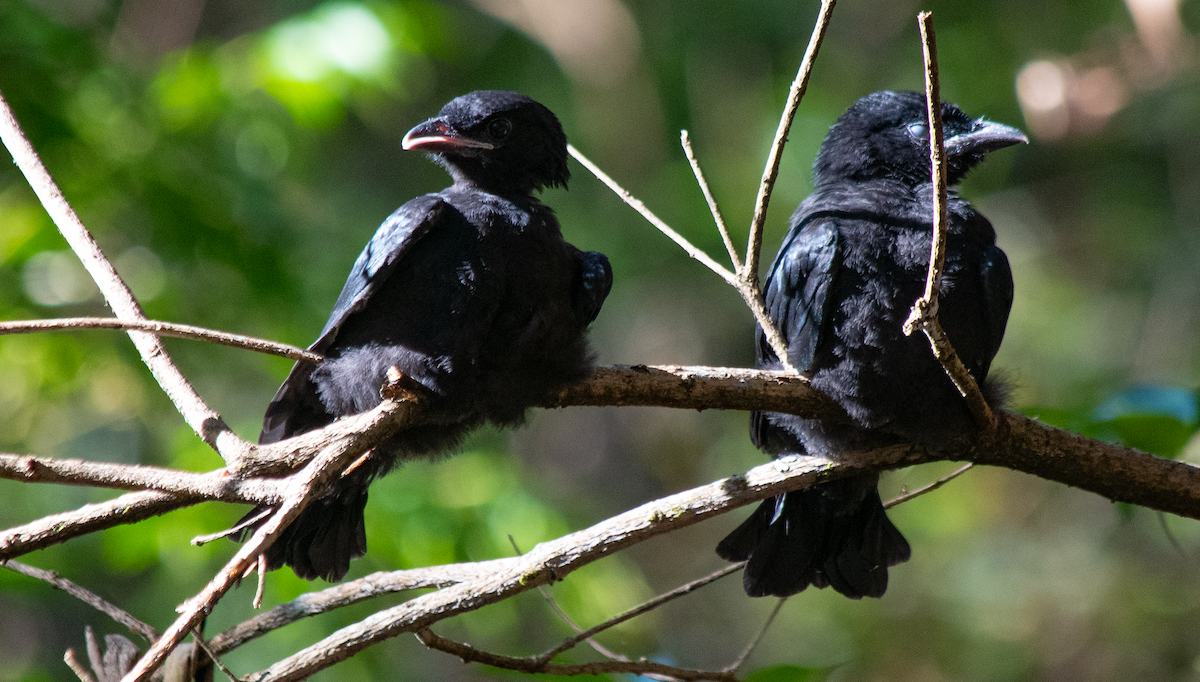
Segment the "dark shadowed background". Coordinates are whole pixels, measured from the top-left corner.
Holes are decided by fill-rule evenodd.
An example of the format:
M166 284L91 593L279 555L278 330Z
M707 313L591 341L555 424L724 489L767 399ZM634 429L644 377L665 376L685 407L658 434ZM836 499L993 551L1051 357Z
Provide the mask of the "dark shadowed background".
M399 148L402 134L454 96L479 87L521 90L557 112L572 142L680 231L718 257L724 251L677 141L686 127L737 240L744 239L765 155L816 15L816 1L642 0L517 0L245 3L234 0L8 0L0 3L0 89L75 208L153 317L307 345L319 331L356 255L382 219L405 200L448 184L443 170ZM1031 145L994 154L961 188L995 225L1015 271L1017 301L995 369L1013 381L1013 408L1091 435L1200 462L1196 387L1200 378L1200 92L1197 45L1200 5L1172 0L844 2L838 8L788 145L769 216L764 258L769 264L791 211L809 190L811 160L830 123L859 96L878 90L923 87L916 12L935 12L944 100L1029 132ZM977 469L943 489L897 508L891 516L913 544L914 560L895 569L885 599L856 602L812 589L790 600L747 665L764 680L1193 680L1200 674L1200 526L1004 470ZM745 413L576 408L531 412L527 429L481 432L452 460L408 466L373 487L367 514L370 552L350 573L499 557L571 531L660 496L744 470L765 460L748 442ZM119 332L89 331L0 338L0 451L211 470L221 462L182 422ZM617 282L591 334L601 363L752 365L752 320L736 293L681 252L574 162L571 190L546 192L570 242L609 255ZM162 629L235 549L229 542L192 548L189 538L226 527L246 510L212 504L75 540L24 558L83 584ZM14 166L0 167L0 320L108 314L98 294ZM631 655L692 667L721 667L735 658L775 604L744 597L736 576L601 636L605 645ZM585 626L723 565L712 548L747 510L657 540L591 566L552 588L564 609ZM0 571L0 680L71 680L62 651L83 646L83 627L121 633L110 620L39 582ZM257 435L263 409L291 364L285 360L189 341L166 342L203 397L245 438ZM540 653L570 632L534 592L443 624L438 633L506 654ZM512 675L462 663L401 636L315 679L474 680ZM379 607L373 604L295 624L226 658L235 673L252 672ZM109 492L0 482L0 525L6 527L112 496ZM211 634L249 616L252 584L228 596L206 624ZM885 498L951 471L947 462L884 476ZM268 607L314 587L281 570L267 582Z

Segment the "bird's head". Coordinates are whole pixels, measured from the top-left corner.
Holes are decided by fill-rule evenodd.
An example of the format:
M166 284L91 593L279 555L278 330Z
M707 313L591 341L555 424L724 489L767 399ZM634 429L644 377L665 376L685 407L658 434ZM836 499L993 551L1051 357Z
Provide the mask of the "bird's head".
M522 94L509 91L486 90L472 92L454 99L444 106L437 116L416 126L405 135L402 144L404 150L425 150L452 175L456 182L466 181L497 194L528 194L534 190L559 185L566 187L569 177L567 162L566 137L558 120L549 109Z
M931 171L926 97L923 93L880 91L859 99L831 128L814 163L814 179L817 184L845 179L864 180L887 178L900 180L914 185L930 181ZM1028 141L1025 135L1015 128L982 119L972 119L954 105L942 102L944 142L948 167L947 184L955 185L991 151Z

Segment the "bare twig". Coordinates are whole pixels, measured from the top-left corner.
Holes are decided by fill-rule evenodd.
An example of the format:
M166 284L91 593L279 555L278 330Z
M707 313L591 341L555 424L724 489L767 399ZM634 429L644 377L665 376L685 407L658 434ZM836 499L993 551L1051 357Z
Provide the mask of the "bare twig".
M778 173L782 157L782 151L800 102L806 90L817 54L824 38L836 0L822 0L822 5L807 48L796 78L791 87L761 181L751 225L743 278L757 286L757 282L763 231L769 202Z
M158 634L154 628L134 617L126 611L109 602L98 595L53 571L37 568L17 561L7 561L0 564L13 571L45 582L56 589L60 589L108 616L134 633L141 636L151 643L158 639Z
M708 204L712 216L725 245L735 271L741 272L743 265L718 205L700 167L691 144L689 135L687 130L681 130L681 145L690 164L696 179Z
M737 682L736 677L724 671L706 671L690 670L644 660L636 661L607 661L579 664L563 664L543 663L533 659L512 657L487 652L438 636L426 627L415 633L419 641L427 647L457 656L465 662L477 662L505 669L526 672L569 676L580 675L597 675L615 673L630 673L644 676L655 675L674 680L715 680L721 682Z
M911 491L898 496L884 503L884 508L889 509L900 504L938 489L950 481L960 476L970 469L974 467L974 463L968 463L931 483Z
M0 95L0 137L62 234L98 286L115 315L120 319L143 322L147 319L128 286L124 283L69 204L20 128L12 111L5 100ZM129 335L146 365L188 423L199 436L217 450L227 463L236 461L250 446L234 434L217 413L206 405L172 361L160 339L150 332L129 331Z
M537 589L554 613L573 630L578 634L583 633L584 629L576 623L558 604L547 585L540 585ZM613 660L629 660L625 657L610 650L591 637L587 637L583 639L599 654ZM511 533L508 537L517 555L523 554Z
M693 258L699 261L722 278L739 292L755 317L757 322L766 332L768 340L784 368L791 374L800 374L788 361L786 345L767 313L756 282L750 282L725 268L665 223L646 207L644 203L634 197L571 145L567 149L575 158L628 204L640 213L649 222L674 241Z
M767 313L758 280L758 271L762 241L762 231L769 201L778 172L784 145L801 98L806 90L816 56L825 34L836 0L823 0L820 13L799 71L789 93L789 97L767 161L756 202L745 262L741 265L722 217L695 160L685 130L681 135L683 145L738 273L730 272L671 228L576 149L568 144L568 152L652 224L678 244L693 258L698 260L736 289L743 298L784 370L792 374L800 374L789 360L786 342Z
M933 190L933 231L929 269L924 295L915 303L903 330L908 336L920 328L928 337L935 355L966 401L978 428L985 434L993 434L998 426L997 419L985 400L974 379L958 357L938 320L938 299L945 255L947 211L947 186L943 128L942 123L935 35L930 11L917 15L923 40Z
M319 642L247 678L251 682L296 680L305 678L380 641L407 632L418 632L445 618L479 608L562 578L581 566L649 538L687 526L737 506L802 487L827 478L833 464L819 458L785 458L755 468L743 475L729 478L648 503L573 534L538 545L520 557L495 561L491 574L421 596L374 614L360 623L342 629ZM895 447L880 453L884 467L913 463L909 447ZM848 463L837 464L838 473L850 474L863 471Z
M162 336L204 341L283 357L294 360L305 360L317 363L323 361L323 356L294 346L248 336L188 325L154 320L122 320L114 318L92 317L0 322L0 335L30 333L57 330L86 329L136 330L150 332Z

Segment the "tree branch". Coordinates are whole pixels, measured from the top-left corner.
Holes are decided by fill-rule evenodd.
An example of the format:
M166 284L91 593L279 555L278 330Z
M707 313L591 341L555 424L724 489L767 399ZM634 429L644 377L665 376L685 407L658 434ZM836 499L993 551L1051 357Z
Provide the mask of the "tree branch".
M930 152L933 192L933 218L930 260L924 295L915 302L903 329L908 336L918 329L924 332L931 343L932 351L965 400L978 428L985 434L993 433L998 426L997 420L982 394L976 382L958 356L938 320L938 300L944 266L947 228L947 178L936 49L936 41L930 12L920 12L918 18L923 44L928 117L930 132Z
M653 501L575 533L539 545L520 557L494 561L492 572L476 580L466 581L379 612L359 623L339 630L325 639L264 670L247 677L248 682L301 680L385 639L407 632L418 632L443 619L490 604L553 581L560 580L579 567L654 536L688 526L732 508L827 479L834 470L843 475L862 470L855 464L832 465L826 460L805 457L776 460L739 475ZM877 453L892 466L913 463L911 447L894 447Z
M0 335L29 333L45 331L71 329L105 329L146 331L162 336L204 341L283 357L294 360L305 360L318 363L325 359L321 355L293 346L263 339L189 325L153 320L136 321L107 318L82 317L55 319L0 322Z
M745 267L742 273L744 280L757 286L761 247L767 210L782 158L782 151L800 102L806 90L819 49L824 39L836 0L822 0L820 12L796 78L793 82L770 152L760 185L751 225Z

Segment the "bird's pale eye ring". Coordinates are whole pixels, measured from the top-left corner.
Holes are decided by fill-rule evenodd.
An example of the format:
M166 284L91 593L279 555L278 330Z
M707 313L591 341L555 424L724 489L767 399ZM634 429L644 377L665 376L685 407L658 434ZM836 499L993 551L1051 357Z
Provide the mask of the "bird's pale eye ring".
M512 128L512 124L510 120L506 118L499 118L490 122L487 127L488 134L494 139L500 140L506 138L511 132Z
M911 136L919 140L926 140L928 137L928 125L924 122L914 122L907 125L907 130Z

